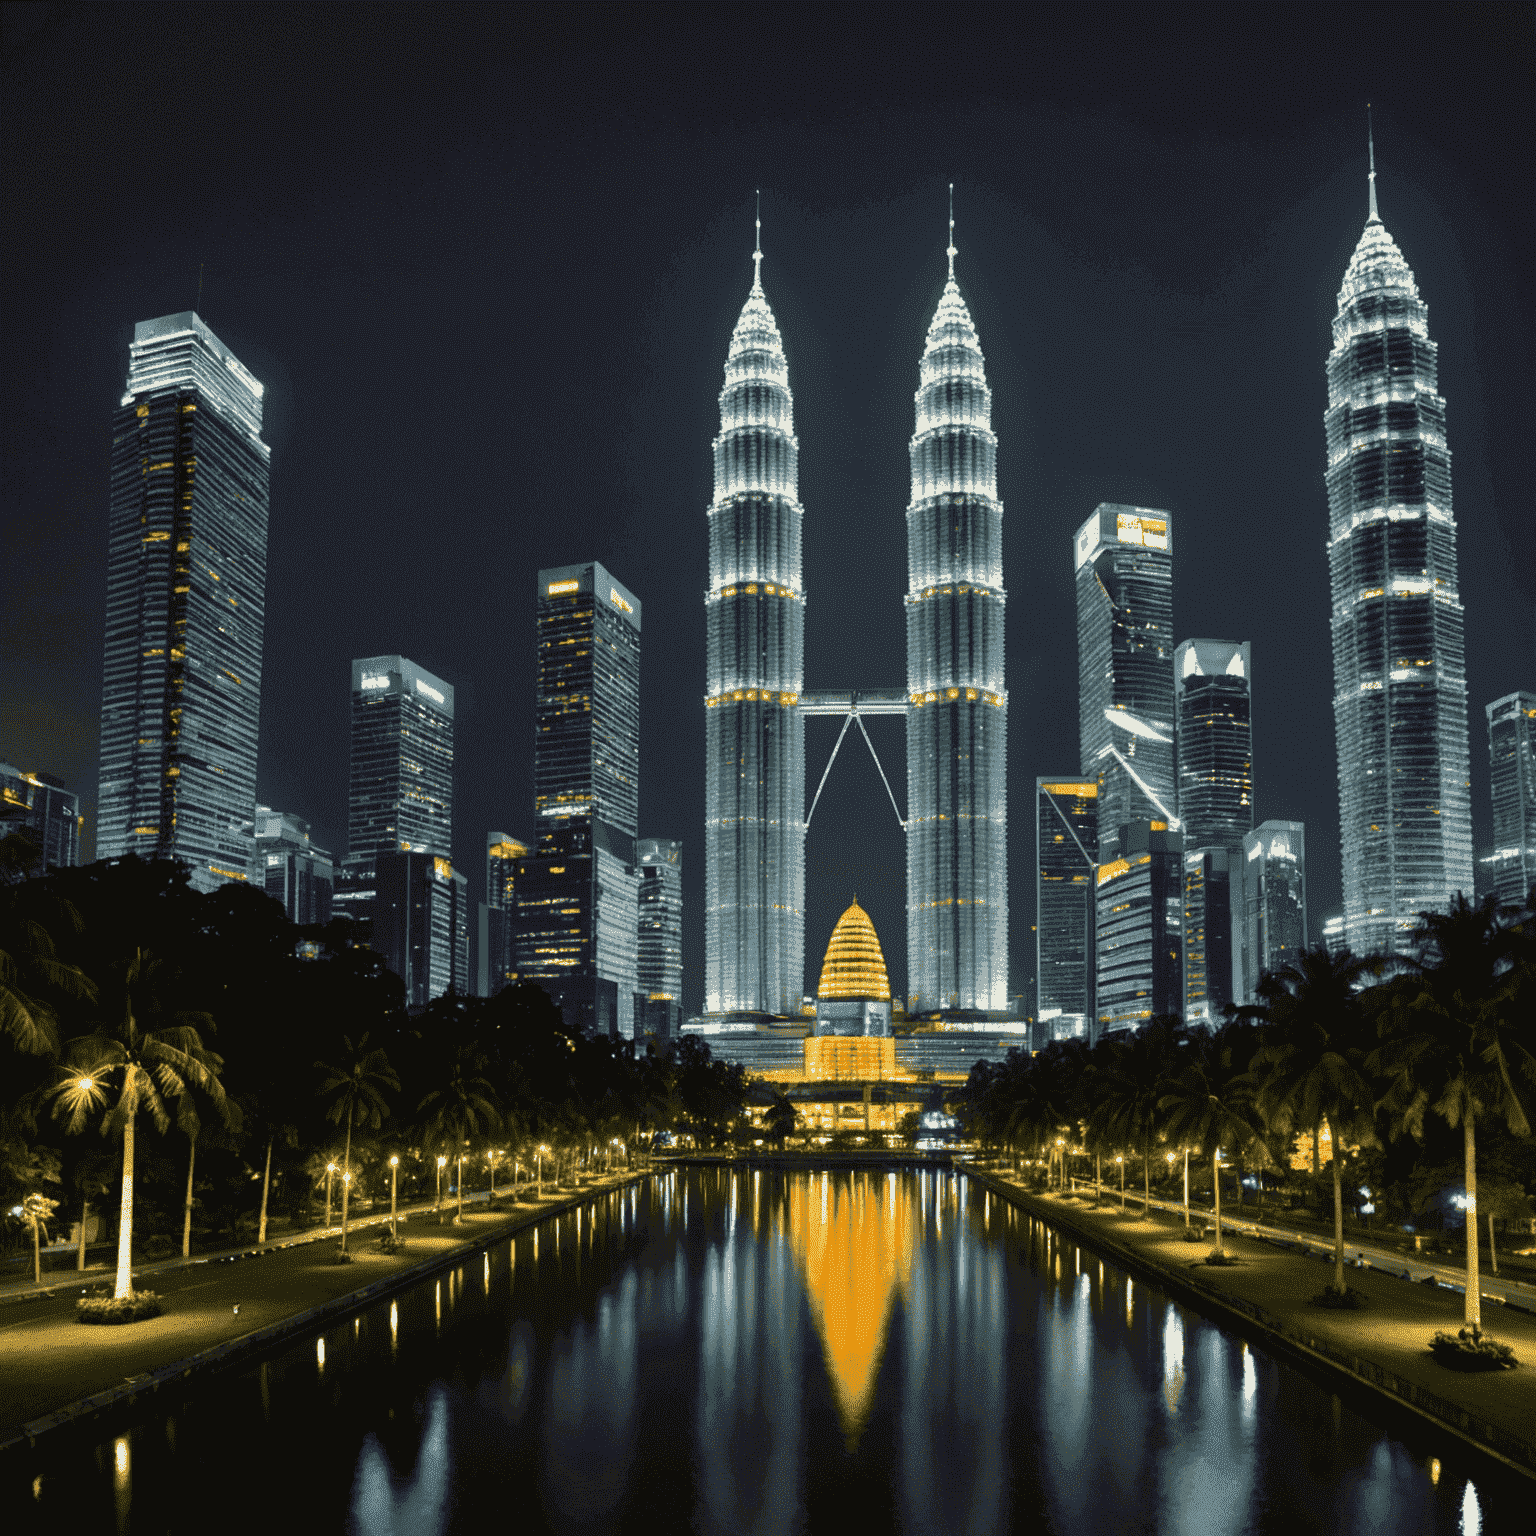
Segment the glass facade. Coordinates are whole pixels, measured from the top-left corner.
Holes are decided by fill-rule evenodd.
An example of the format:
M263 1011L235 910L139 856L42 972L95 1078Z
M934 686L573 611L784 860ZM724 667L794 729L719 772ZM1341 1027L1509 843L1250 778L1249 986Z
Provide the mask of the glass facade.
M1233 963L1234 890L1233 871L1241 868L1241 844L1236 850L1226 847L1195 848L1184 855L1184 1017L1186 1024L1216 1028L1223 1022L1225 1007L1234 1000Z
M75 867L79 862L80 817L77 796L64 788L62 782L51 775L22 771L7 763L0 763L0 835L25 830L35 845L37 853L27 873L32 876L44 875L49 869Z
M1502 903L1524 906L1536 881L1536 692L1522 691L1505 696L1486 706L1489 741L1494 835L1494 848L1489 862L1493 888Z
M445 857L414 851L383 851L374 856L375 889L371 905L371 946L382 955L388 968L404 980L407 1008L415 1012L450 991L470 996L467 881Z
M309 823L295 815L257 805L253 825L254 852L250 869L250 881L282 904L289 921L301 925L322 925L331 921L335 871L331 854L311 843Z
M398 654L352 661L352 678L348 849L350 856L389 851L419 851L451 858L454 733L454 688Z
M667 839L642 839L637 842L638 898L637 990L644 999L644 1017L639 1021L643 1032L671 1039L680 1033L683 970L681 842Z
M485 970L481 995L492 996L517 979L516 960L513 942L517 864L531 852L529 846L504 832L491 831L487 839L487 871L485 929L482 939Z
M955 280L952 225L949 276L926 335L910 450L911 497L907 512L907 764L908 1012L918 1014L1007 1010L1008 954L1006 768L1007 704L1004 661L1003 507L996 494L996 438L990 426L991 396L976 328Z
M804 985L804 894L805 796L804 725L797 708L803 684L802 508L798 501L798 452L786 361L778 326L762 288L760 252L753 285L732 334L720 398L720 431L714 442L714 496L708 514L710 583L706 597L705 934L705 1014L786 1016L798 1010Z
M97 835L97 856L108 860L130 854L184 861L199 891L248 876L254 807L264 619L270 450L260 437L263 387L194 313L184 312L136 324L126 388L113 419L110 482L108 578Z
M1097 953L1095 1041L1107 1034L1135 1030L1157 1015L1183 1012L1183 852L1180 834L1159 820L1121 824L1113 836L1118 856L1099 865L1096 878Z
M1080 754L1082 775L1099 783L1099 827L1101 863L1119 856L1115 841L1120 825L1157 818L1172 825L1179 816L1175 770L1175 717L1172 609L1173 520L1169 512L1102 503L1074 535L1079 655Z
M1251 705L1251 659L1249 642L1186 640L1175 649L1174 669L1177 769L1177 809L1187 847L1237 847L1253 825L1254 799Z
M1241 892L1234 890L1234 913L1240 913L1234 944L1233 999L1241 1005L1254 1002L1260 977L1293 962L1308 943L1305 885L1305 841L1303 823L1269 819L1244 838L1240 871L1234 872L1234 887L1240 882Z
M1406 951L1421 911L1446 909L1456 891L1474 891L1463 631L1444 399L1437 392L1437 352L1413 275L1377 213L1373 167L1369 218L1340 288L1327 371L1326 443L1335 717L1347 940L1355 953Z
M1086 1037L1094 1012L1098 783L1068 778L1036 779L1036 881L1037 1019L1042 1027L1039 1039Z

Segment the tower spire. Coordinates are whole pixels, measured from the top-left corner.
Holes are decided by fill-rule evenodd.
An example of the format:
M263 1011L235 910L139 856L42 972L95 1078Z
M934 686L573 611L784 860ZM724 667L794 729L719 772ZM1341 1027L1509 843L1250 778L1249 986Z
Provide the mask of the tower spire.
M756 293L761 291L761 263L763 258L761 246L760 189L756 193L756 204L755 225L756 237L754 255L754 278L753 289Z
M1376 173L1374 165L1374 152L1373 131L1371 117L1371 104L1368 102L1369 195L1369 221L1379 222L1376 188Z
M957 251L954 240L953 189L953 183L949 183L949 219L948 223L949 235L949 241L947 250L948 264L948 276L951 282L954 278L954 261Z

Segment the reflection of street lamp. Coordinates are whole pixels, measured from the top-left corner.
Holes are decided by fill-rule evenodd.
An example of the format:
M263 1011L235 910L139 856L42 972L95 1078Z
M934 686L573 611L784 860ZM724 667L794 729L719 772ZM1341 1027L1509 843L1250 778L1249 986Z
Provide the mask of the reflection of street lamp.
M397 1182L399 1159L397 1155L392 1155L390 1159L391 1175L391 1227L392 1237L398 1241L397 1208Z
M328 1162L326 1166L326 1228L332 1224L332 1178L337 1170L334 1162Z

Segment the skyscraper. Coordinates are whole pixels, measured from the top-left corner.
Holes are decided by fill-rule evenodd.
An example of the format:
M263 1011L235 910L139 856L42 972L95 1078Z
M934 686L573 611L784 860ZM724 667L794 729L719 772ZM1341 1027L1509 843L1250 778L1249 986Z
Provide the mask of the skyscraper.
M1226 846L1208 846L1185 851L1183 872L1184 1020L1187 1025L1216 1028L1223 1022L1225 1007L1234 1000L1234 928L1241 924L1241 844L1236 849Z
M1114 504L1101 504L1077 531L1074 540L1079 651L1080 750L1082 775L1098 781L1100 856L1105 863L1119 855L1115 843L1120 825L1155 819L1174 824L1178 815L1174 754L1175 728L1172 605L1173 528L1170 513Z
M481 996L493 996L517 978L513 938L515 919L515 888L517 864L532 852L528 845L503 832L491 831L487 838L487 886L485 930L482 940L486 974Z
M1162 820L1124 823L1113 836L1117 857L1100 863L1096 878L1097 953L1095 1006L1097 1025L1090 1038L1095 1042L1106 1034L1136 1030L1155 1016L1183 1011L1183 853L1181 837ZM1107 841L1101 828L1101 846Z
M1093 781L1040 779L1036 779L1037 885L1037 959L1039 1039L1087 1038L1094 1018L1098 784Z
M682 992L682 909L681 842L667 839L641 839L637 844L638 872L638 915L637 990L644 999L644 1017L636 1023L645 1033L671 1039L680 1032Z
M371 907L371 947L381 953L390 969L404 980L407 1009L415 1012L451 990L466 996L472 992L468 961L468 905L466 876L454 870L448 858L420 850L382 851L374 855L375 886Z
M1238 931L1234 938L1234 1001L1242 1005L1254 1002L1260 977L1293 962L1308 942L1305 884L1305 839L1303 823L1268 819L1244 839L1240 868L1234 872L1234 912Z
M298 816L257 805L253 825L254 851L250 873L251 882L283 905L288 921L301 925L323 925L331 920L334 873L332 855L310 841L310 824Z
M454 688L404 657L387 655L352 661L352 681L348 853L353 857L385 851L422 851L451 859L454 732Z
M28 872L32 876L40 876L52 869L78 866L81 822L77 795L65 789L62 781L51 774L22 771L7 763L0 762L0 834L24 831L35 846L36 852Z
M1536 692L1522 690L1502 697L1486 706L1489 740L1494 836L1491 870L1493 887L1502 903L1523 906L1536 882Z
M125 391L113 419L107 599L97 841L98 857L174 858L185 862L199 891L248 876L254 807L264 619L270 449L261 439L263 387L194 313L184 312L136 324Z
M908 1008L913 1014L1005 1010L1008 998L1006 767L1007 705L1004 664L1003 507L996 494L996 438L990 427L991 397L976 329L954 277L953 221L951 217L947 280L927 333L910 448L911 497L907 513L907 762Z
M760 241L753 284L731 338L720 402L720 431L714 442L714 497L708 513L710 569L706 606L707 644L705 810L705 1013L788 1015L798 1010L804 986L804 725L797 708L803 685L804 595L801 564L803 510L798 501L798 453L787 367L779 330L762 286Z
M1463 634L1444 402L1437 390L1437 353L1413 274L1378 216L1372 148L1369 217L1340 287L1328 365L1327 473L1335 713L1347 942L1356 953L1406 949L1421 911L1446 909L1456 891L1473 892L1468 729Z
M586 1030L633 1038L637 981L637 887L635 841L638 813L641 602L596 561L538 573L536 723L534 766L536 839L532 853L516 861L514 951L518 978L536 980L549 991L571 1025Z

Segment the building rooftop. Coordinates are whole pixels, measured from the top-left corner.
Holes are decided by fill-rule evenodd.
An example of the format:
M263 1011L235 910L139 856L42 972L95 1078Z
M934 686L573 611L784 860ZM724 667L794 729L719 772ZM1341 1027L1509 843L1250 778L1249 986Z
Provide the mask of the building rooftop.
M825 956L818 992L820 999L869 999L890 1001L891 993L882 950L871 919L855 899L835 925Z

